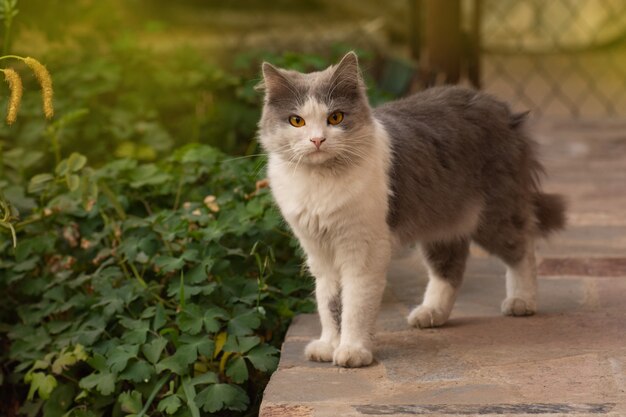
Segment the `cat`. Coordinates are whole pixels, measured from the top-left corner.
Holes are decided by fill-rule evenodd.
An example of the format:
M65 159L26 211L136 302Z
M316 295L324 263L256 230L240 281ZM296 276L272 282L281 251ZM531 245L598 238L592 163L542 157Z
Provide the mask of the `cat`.
M374 326L386 281L386 272L393 254L418 244L430 275L422 303L409 313L408 324L421 328L440 326L449 318L462 278L472 240L506 264L506 297L501 306L502 314L516 316L532 315L536 310L537 289L534 241L565 226L565 205L560 195L542 193L539 182L542 168L536 157L535 144L524 132L525 114L512 114L508 105L482 92L455 86L435 87L372 109L369 104L356 53L350 52L336 65L319 72L303 73L278 68L266 62L262 64L264 104L259 124L259 141L268 155L267 171L272 194L281 212L306 253L307 265L315 280L315 293L322 330L320 338L308 344L304 353L309 360L332 362L341 367L360 367L373 363Z

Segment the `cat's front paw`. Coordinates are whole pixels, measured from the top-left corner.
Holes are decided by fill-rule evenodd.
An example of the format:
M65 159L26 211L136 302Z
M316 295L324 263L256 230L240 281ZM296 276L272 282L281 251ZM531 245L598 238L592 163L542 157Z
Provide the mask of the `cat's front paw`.
M373 360L373 355L371 350L359 345L341 345L334 351L333 363L338 366L354 368L366 366L371 364Z
M335 349L333 345L326 341L318 339L311 342L306 346L305 351L305 355L309 361L325 362L331 362L333 359L333 354Z
M425 328L430 328L443 325L447 320L449 315L439 309L424 305L419 305L410 313L407 319L409 324L414 327Z
M502 314L509 316L527 316L535 314L536 310L536 303L533 301L525 300L521 298L517 297L507 297L502 303L501 308Z

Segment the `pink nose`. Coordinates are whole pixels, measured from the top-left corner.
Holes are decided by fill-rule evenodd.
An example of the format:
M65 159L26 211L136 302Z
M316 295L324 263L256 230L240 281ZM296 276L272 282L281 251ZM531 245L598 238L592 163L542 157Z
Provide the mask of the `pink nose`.
M322 143L326 141L326 138L313 138L309 140L315 145L317 149L320 149Z

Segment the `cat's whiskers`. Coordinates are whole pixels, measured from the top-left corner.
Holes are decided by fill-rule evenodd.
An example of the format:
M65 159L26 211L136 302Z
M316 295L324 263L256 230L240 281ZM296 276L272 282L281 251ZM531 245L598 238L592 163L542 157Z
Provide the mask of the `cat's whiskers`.
M256 157L263 156L269 156L269 154L267 153L259 153L261 154L256 154L248 155L237 157L226 159L223 160L222 163L235 161L238 160Z
M292 176L295 176L298 167L302 159L305 155L303 154L301 154L295 165L294 169L293 170Z

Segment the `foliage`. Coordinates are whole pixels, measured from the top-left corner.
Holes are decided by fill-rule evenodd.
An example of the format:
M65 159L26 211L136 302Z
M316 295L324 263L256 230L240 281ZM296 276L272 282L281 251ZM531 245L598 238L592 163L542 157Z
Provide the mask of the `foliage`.
M77 151L87 156L96 166L115 157L128 157L151 162L181 145L191 142L200 142L211 144L229 152L244 153L253 139L259 114L258 97L253 91L254 82L237 74L229 73L209 63L194 51L184 50L161 54L140 48L132 40L118 39L107 52L86 50L69 55L61 50L42 58L54 76L55 102L57 113L64 114L80 111L80 115L70 124L59 126L55 133L61 150ZM6 142L20 143L20 147L40 151L44 155L51 155L50 131L41 116L40 97L28 91L37 89L28 85L34 79L25 79L25 93L20 114L14 128L0 127L0 137ZM44 165L52 161L41 159Z
M132 37L117 37L105 52L86 47L70 54L63 50L53 52L40 58L54 75L55 107L57 114L65 115L65 119L50 126L43 120L38 87L32 77L24 79L25 91L18 119L13 127L0 126L0 145L12 143L11 151L39 155L35 167L49 166L55 153L74 151L86 155L95 167L116 157L128 157L144 161L153 161L184 144L198 142L211 145L231 154L255 154L258 150L254 139L261 106L261 95L253 89L259 79L260 62L267 60L284 67L303 71L320 70L339 59L349 47L338 45L326 56L294 53L274 54L251 52L239 55L227 65L220 66L210 62L195 50L182 48L171 52L156 52L140 47ZM376 104L385 98L369 78L371 100ZM358 51L365 65L373 58L364 51ZM9 155L4 163L16 165L20 161Z
M257 182L263 160L227 157L210 146L186 145L158 163L143 163L131 158L117 158L96 169L88 165L86 157L76 152L59 162L51 172L39 173L26 183L19 174L7 177L0 184L16 218L17 248L7 238L0 243L0 291L4 296L0 307L1 383L3 394L20 400L24 414L47 416L161 416L240 415L253 412L267 376L276 367L279 343L293 313L312 310L310 280L305 278L294 240L286 233L263 182ZM6 409L15 406L4 398Z

